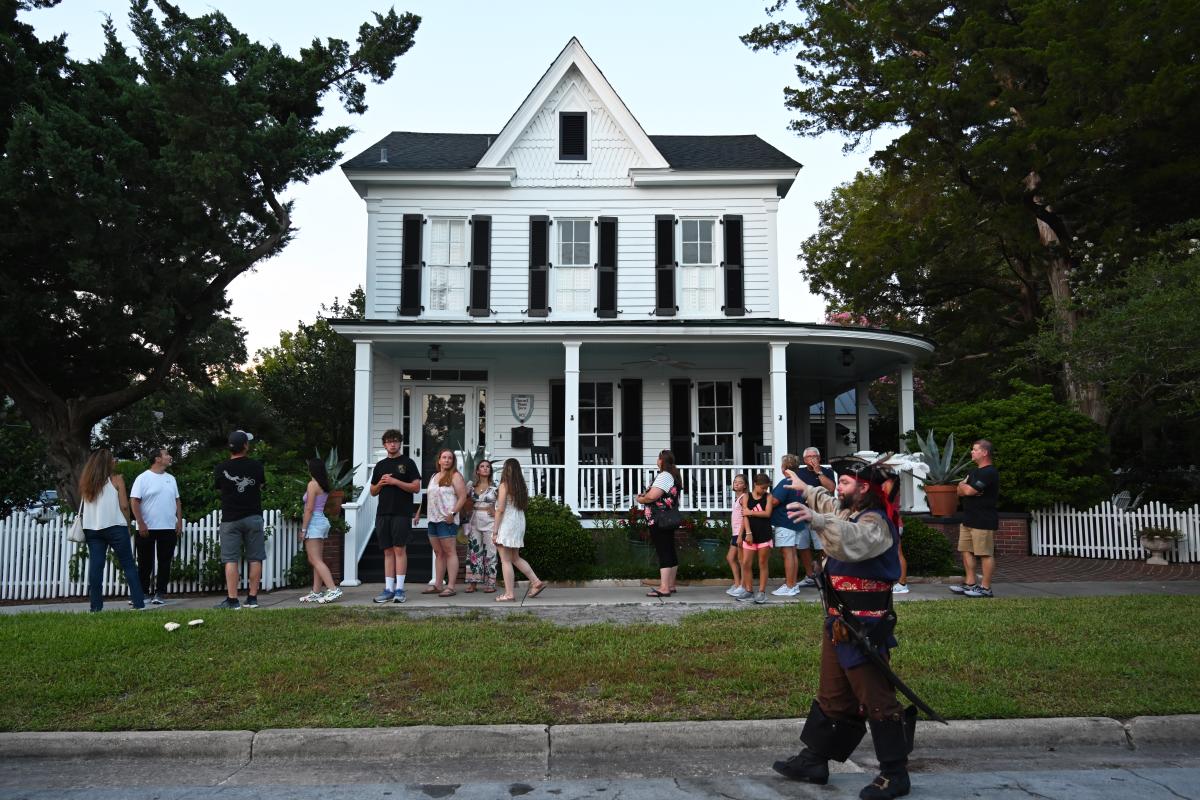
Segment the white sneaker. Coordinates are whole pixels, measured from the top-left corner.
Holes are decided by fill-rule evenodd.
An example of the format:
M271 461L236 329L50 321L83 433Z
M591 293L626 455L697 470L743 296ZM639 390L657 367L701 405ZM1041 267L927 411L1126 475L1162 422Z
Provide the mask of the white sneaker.
M733 585L725 590L725 594L732 596L736 596L737 592L741 589L740 585Z
M795 592L784 583L770 593L774 596L790 596Z
M892 590L893 594L905 594L910 592L909 588L906 584L900 583L895 583Z
M787 596L798 596L801 592L801 587L799 583L794 586L787 592Z
M339 587L335 587L328 590L316 601L321 604L324 604L332 602L338 599L343 595L343 591Z
M743 600L753 597L752 593L740 586L736 587L734 592L731 592L731 596L736 600Z
M810 576L807 576L798 582L797 586L803 588L814 587L816 586L816 582L814 578Z
M322 594L318 592L309 592L309 593L299 598L299 602L309 603L310 602L318 602L322 596Z

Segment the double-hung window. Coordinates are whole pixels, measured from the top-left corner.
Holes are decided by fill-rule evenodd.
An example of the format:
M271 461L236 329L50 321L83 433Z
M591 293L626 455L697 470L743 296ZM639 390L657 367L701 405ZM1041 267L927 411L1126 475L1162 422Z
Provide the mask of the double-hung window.
M467 290L468 282L468 232L466 219L444 218L429 218L430 227L427 269L429 298L426 305L429 312L444 315L464 315L468 304Z
M720 267L715 234L716 222L714 218L684 218L680 220L679 272L680 276L680 311L684 314L706 314L715 313L719 306Z
M717 445L721 447L723 459L729 463L733 462L734 444L736 433L734 423L735 418L734 389L732 381L698 381L696 385L698 445Z
M553 268L554 291L553 312L555 316L569 316L592 315L596 306L594 295L595 282L592 253L592 237L593 221L589 218L567 218L555 220L558 259Z

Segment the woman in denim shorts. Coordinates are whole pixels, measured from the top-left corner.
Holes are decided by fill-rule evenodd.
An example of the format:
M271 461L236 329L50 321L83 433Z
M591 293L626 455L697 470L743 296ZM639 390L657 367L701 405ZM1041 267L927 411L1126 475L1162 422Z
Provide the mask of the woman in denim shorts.
M466 483L457 469L457 457L451 449L442 449L438 454L436 474L431 478L427 488L426 501L428 520L428 535L436 560L436 573L432 584L424 590L423 594L438 593L442 598L455 595L455 583L459 565L456 544L458 530L459 512L463 509L468 497ZM439 592L438 587L443 569L446 574L446 587Z
M312 568L313 580L311 593L299 598L301 602L327 603L342 596L342 590L336 586L330 570L323 560L323 549L330 530L330 523L324 513L330 487L330 482L324 462L314 457L306 462L310 475L310 480L306 488L304 514L299 537L304 546L308 561Z

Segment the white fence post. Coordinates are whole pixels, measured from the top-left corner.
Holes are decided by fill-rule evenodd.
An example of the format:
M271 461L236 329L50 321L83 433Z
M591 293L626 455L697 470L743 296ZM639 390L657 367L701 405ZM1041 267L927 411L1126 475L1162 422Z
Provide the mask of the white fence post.
M1122 511L1109 501L1086 511L1078 511L1062 504L1031 513L1031 548L1034 555L1056 555L1064 550L1077 557L1120 559L1141 559L1144 555L1136 532L1147 527L1168 527L1179 531L1184 537L1169 555L1170 559L1180 563L1193 563L1200 560L1200 504L1184 511L1174 511L1161 502L1152 502L1133 510Z

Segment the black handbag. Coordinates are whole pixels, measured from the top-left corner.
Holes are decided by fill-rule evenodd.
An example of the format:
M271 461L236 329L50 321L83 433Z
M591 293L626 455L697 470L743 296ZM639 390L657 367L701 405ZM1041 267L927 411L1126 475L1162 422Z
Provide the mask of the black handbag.
M671 491L674 495L675 505L667 506L666 501L672 495L666 494L658 500L654 501L651 507L651 521L654 527L662 529L675 529L681 526L683 522L683 517L677 506L678 500L678 490L673 486Z

